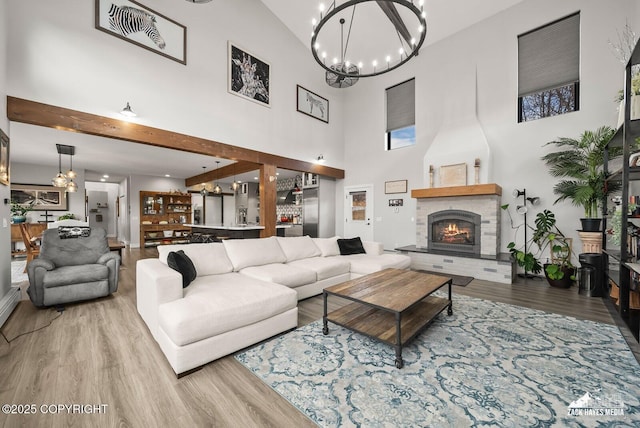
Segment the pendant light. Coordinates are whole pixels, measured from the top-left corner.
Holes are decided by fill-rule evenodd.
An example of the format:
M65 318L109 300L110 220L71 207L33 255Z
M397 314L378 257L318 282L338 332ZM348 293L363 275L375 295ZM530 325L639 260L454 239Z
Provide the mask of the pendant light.
M76 173L73 169L72 161L73 157L73 154L70 154L70 168L68 172L66 174L67 179L68 177L68 181L66 187L66 191L69 192L74 193L72 192L77 192L78 188L77 184L75 183L73 179L77 177Z
M201 187L200 194L204 197L206 197L208 194L207 184L204 181L202 184L201 182L202 189ZM205 171L206 170L206 166L203 166L203 175Z
M214 187L213 192L215 194L220 194L222 193L222 189L217 182ZM218 169L220 161L216 161L216 172Z
M59 153L59 171L57 175L52 180L52 185L59 188L66 187L67 183L67 179L65 175L63 173L62 175L61 166L61 153Z
M234 192L236 192L237 191L239 187L239 183L236 180L236 164L234 164L234 178L231 186L231 190Z

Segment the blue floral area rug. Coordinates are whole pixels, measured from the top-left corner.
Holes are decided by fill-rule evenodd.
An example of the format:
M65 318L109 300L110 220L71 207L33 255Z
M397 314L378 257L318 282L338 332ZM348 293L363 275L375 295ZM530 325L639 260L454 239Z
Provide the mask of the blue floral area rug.
M509 427L640 427L640 367L616 327L520 307L454 295L453 316L441 313L434 322L403 349L404 368L396 369L394 347L330 323L328 336L322 335L322 322L318 321L263 343L234 357L321 427L471 427L487 425Z

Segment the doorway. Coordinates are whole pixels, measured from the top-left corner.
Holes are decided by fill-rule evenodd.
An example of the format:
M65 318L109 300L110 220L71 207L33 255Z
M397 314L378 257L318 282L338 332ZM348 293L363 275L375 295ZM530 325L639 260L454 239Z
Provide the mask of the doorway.
M374 241L373 218L373 185L361 185L359 186L353 186L345 187L344 191L345 199L345 225L344 230L345 238L360 237L362 241Z

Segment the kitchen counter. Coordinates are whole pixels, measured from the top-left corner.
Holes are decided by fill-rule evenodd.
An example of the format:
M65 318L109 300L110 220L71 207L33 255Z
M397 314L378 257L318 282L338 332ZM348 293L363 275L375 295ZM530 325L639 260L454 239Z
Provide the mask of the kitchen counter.
M263 230L265 226L257 225L231 225L227 226L221 225L209 225L187 224L185 226L191 227L193 233L199 233L209 235L212 237L220 239L240 239L259 238L261 230ZM292 227L289 225L276 225L276 232L277 236L284 236L285 229Z
M257 225L233 225L229 226L219 225L210 225L188 224L183 225L194 228L208 229L223 230L263 230L265 226ZM289 224L278 224L275 228L289 228L292 226Z

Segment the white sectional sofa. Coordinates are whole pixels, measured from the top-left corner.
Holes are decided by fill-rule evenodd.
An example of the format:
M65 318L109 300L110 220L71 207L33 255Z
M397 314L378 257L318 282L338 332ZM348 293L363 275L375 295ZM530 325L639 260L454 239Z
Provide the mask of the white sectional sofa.
M323 288L387 268L409 269L410 257L398 254L385 254L381 244L373 242L362 242L366 254L340 255L337 238L314 238L304 237L277 237L237 240L226 240L221 243L170 245L158 246L159 258L138 260L136 271L137 308L176 374L180 374L280 333L297 327L297 301L322 293ZM193 264L198 275L187 287L183 289L182 274L166 265L169 252L183 250Z

